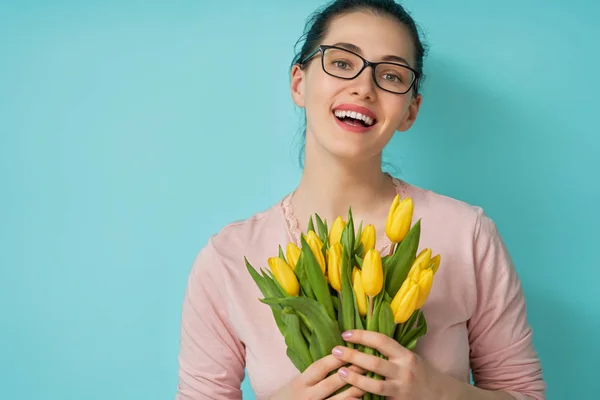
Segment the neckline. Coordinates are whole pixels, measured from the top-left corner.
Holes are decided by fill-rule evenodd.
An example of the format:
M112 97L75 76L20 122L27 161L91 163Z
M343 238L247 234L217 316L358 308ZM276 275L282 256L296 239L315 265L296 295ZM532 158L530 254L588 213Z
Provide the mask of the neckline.
M292 243L299 247L301 246L301 235L302 233L299 226L299 222L296 216L295 216L291 200L295 192L294 190L287 195L281 202L281 206L283 213L286 227ZM399 179L388 174L391 178L397 194L399 195L401 200L406 197L407 187L406 183ZM383 237L383 243L379 243L376 247L379 252L382 253L391 246L391 242L385 234Z

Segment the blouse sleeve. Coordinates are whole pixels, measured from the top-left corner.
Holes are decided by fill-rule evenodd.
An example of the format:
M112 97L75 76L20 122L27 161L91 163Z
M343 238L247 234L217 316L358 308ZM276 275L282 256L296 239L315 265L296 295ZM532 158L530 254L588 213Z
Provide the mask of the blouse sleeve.
M183 303L181 323L178 384L176 400L235 399L242 399L241 383L244 377L245 349L228 322L226 299L221 289L219 274L223 267L216 249L209 243L198 254L190 272Z
M488 390L501 390L510 394L518 400L532 399L537 400L544 400L546 386L542 376L540 361L533 346L532 331L527 319L525 300L520 281L508 252L494 222L480 209L475 230L474 255L477 290L477 306L468 324L471 352L470 357L474 383L478 387Z

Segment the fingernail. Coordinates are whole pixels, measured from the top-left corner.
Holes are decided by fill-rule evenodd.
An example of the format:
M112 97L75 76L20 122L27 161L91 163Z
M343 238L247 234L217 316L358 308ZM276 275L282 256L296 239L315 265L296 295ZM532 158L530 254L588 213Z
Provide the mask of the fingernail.
M349 371L345 368L340 368L338 372L341 377L347 377L349 373Z
M347 339L351 337L352 336L352 332L350 331L346 331L342 333L342 337L345 339Z
M332 354L337 357L341 357L343 354L343 350L337 347L336 347L332 350Z

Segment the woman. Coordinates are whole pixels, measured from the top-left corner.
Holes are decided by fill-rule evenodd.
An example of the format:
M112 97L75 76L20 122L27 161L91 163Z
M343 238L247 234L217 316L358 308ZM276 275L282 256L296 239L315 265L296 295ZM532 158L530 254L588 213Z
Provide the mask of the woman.
M357 398L367 391L399 399L544 399L545 387L526 316L524 298L517 275L493 222L477 207L413 186L381 171L381 152L396 131L407 131L415 121L422 100L418 90L422 75L424 51L414 22L404 9L390 0L338 0L317 14L307 28L306 42L292 64L290 89L294 102L306 111L305 166L299 186L280 202L246 220L230 224L216 234L200 252L191 271L183 307L178 400L241 398L240 386L246 368L257 399L334 399ZM345 340L374 347L389 358L385 361L348 348L335 350L300 374L286 356L286 347L268 306L258 301L262 296L242 262L245 255L252 265L263 266L276 249L291 241L300 244L300 232L306 232L309 216L317 213L331 222L352 207L355 221L368 221L378 228L377 248L384 253L390 244L383 230L389 206L396 195L414 199L414 217L422 219L421 242L443 255L443 263L424 309L430 328L413 353L373 332L354 331ZM386 377L385 381L375 381L362 374L369 369ZM349 382L352 386L341 394L331 395ZM475 385L469 384L471 370ZM351 368L339 368L350 362Z

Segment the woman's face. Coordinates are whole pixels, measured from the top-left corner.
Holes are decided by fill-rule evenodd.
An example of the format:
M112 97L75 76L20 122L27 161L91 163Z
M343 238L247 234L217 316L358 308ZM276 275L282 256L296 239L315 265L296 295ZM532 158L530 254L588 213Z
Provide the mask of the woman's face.
M412 90L405 94L390 93L379 88L374 81L371 67L364 69L360 75L352 80L339 79L326 73L321 66L322 53L317 54L303 71L296 65L292 70L291 89L294 102L300 107L305 108L307 121L307 146L316 146L337 157L354 160L367 159L378 156L396 131L406 131L416 119L421 100L420 95L415 97ZM321 44L328 45L336 45L352 49L366 59L373 62L383 61L391 55L406 60L408 66L415 68L414 47L409 31L402 25L393 19L362 12L354 12L332 20ZM355 111L367 116L365 123L344 117L343 111ZM348 69L348 64L334 64L343 69ZM394 80L393 76L388 74L384 78Z

